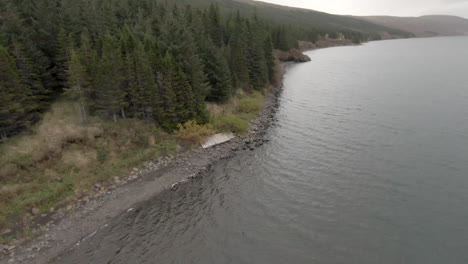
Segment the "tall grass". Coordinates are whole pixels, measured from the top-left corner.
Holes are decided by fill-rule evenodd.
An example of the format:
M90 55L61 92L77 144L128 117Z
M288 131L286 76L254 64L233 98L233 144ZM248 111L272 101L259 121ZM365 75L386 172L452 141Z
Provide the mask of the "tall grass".
M168 135L150 122L129 119L116 122L105 122L99 119L90 119L89 124L83 126L78 119L73 106L70 102L57 102L30 134L15 137L0 145L0 231L14 226L20 216L34 208L44 212L66 198L89 190L98 182L105 181L128 172L130 168L164 154L174 154L178 143L193 144L202 142L204 138L217 132L231 132L242 134L247 132L250 120L254 118L264 104L264 96L257 92L249 93L241 92L226 104L209 106L212 113L212 122L207 125L200 125L193 121L180 125L173 135Z
M259 92L255 91L251 93L240 92L225 105L216 107L210 107L211 110L215 109L217 111L212 111L212 126L219 132L232 132L238 134L243 134L247 132L249 127L249 121L255 118L258 113L262 108L264 104L264 96ZM218 111L221 107L222 111Z
M65 102L59 102L54 105L50 113L46 114L42 122L28 135L19 136L0 145L0 212L0 231L5 228L10 228L18 217L34 208L38 208L42 211L46 210L69 196L88 190L97 182L107 180L124 174L132 167L163 154L171 154L175 152L177 141L173 136L164 133L151 123L137 120L122 120L116 123L93 120L86 126L82 126L76 116L72 104Z

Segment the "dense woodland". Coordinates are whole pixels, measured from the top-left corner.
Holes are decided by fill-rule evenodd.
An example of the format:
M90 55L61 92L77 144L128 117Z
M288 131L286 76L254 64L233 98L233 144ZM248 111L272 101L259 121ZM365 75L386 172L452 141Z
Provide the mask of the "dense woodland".
M224 12L215 4L205 7L195 7L153 0L7 0L0 3L0 139L16 134L40 119L40 115L59 97L67 96L75 101L81 120L85 124L92 115L111 120L135 118L153 121L170 132L179 124L191 119L204 124L209 118L205 105L207 101L219 103L225 102L239 89L260 91L269 85L275 71L274 49L288 49L295 46L298 39L315 40L325 33L337 34L337 32L320 32L266 20L255 14L244 16L238 12ZM357 32L347 32L348 36L358 41L366 39L367 35Z

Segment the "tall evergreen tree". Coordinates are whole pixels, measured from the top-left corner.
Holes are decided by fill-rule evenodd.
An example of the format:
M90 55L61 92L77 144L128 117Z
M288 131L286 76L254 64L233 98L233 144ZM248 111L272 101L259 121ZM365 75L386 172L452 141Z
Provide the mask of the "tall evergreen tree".
M82 123L87 123L88 119L88 115L87 106L88 100L89 78L86 67L82 63L82 59L79 52L72 51L70 60L68 63L67 75L68 75L67 81L70 88L66 89L66 93L76 102L78 115Z
M232 91L232 83L230 70L227 63L226 59L222 55L221 51L213 47L208 46L205 52L205 68L211 88L207 97L207 100L215 102L226 102L231 95Z
M234 32L232 33L231 44L231 61L230 65L233 73L238 79L240 85L250 84L248 61L248 45L246 37L247 35L247 30L244 22L239 13L237 13L235 21Z
M121 114L124 119L125 117L125 109L128 105L125 101L126 94L123 88L123 82L122 78L123 72L123 64L121 60L121 55L119 51L117 39L108 33L106 33L102 41L102 55L98 65L97 74L97 82L96 99L95 104L98 111L105 116L110 117L116 122L119 114Z
M270 82L273 79L275 71L275 58L273 52L273 46L271 38L271 36L269 36L265 39L264 50L265 58L267 71L268 79Z
M71 60L71 54L74 47L74 42L73 38L71 34L67 34L67 32L62 28L59 32L57 41L58 45L57 49L56 66L56 70L58 79L62 87L67 87L67 74L68 64Z
M223 28L221 24L221 16L218 5L216 4L211 4L207 13L206 18L209 32L211 36L211 38L213 42L217 47L221 47L224 43L224 35Z
M255 17L250 21L249 26L249 75L252 86L257 90L262 90L268 82L268 73L267 64L265 56L264 43L260 26L260 21Z
M176 127L177 121L176 105L175 83L175 79L177 79L177 73L176 64L173 57L167 52L162 61L161 65L162 67L162 75L160 76L159 95L160 93L159 108L162 110L158 120L160 126L169 131L171 131Z
M39 73L37 69L34 65L32 61L25 52L22 44L18 42L14 42L12 45L12 53L15 58L16 66L25 85L29 87L30 93L30 108L40 112L46 110L49 104L49 100L50 92L46 90L42 83Z
M0 138L4 138L16 132L19 128L27 126L29 120L28 115L30 112L29 100L30 92L28 87L21 79L20 73L16 67L14 59L5 48L0 46L0 127Z
M88 85L86 91L87 105L89 109L94 109L94 102L96 98L96 73L98 65L98 61L97 52L93 41L87 28L84 28L81 35L80 39L79 56L81 65L85 66Z

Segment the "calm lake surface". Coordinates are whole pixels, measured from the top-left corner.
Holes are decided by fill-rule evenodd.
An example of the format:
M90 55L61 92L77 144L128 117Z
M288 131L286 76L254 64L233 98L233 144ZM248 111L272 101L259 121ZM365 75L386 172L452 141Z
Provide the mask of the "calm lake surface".
M104 229L61 258L56 263L289 263L468 263L468 37L417 39L374 42L360 46L332 48L308 52L313 62L291 66L286 76L277 123L270 130L267 136L271 141L254 151L244 152L216 167L212 174L187 184L175 192L167 192L138 208L115 219Z

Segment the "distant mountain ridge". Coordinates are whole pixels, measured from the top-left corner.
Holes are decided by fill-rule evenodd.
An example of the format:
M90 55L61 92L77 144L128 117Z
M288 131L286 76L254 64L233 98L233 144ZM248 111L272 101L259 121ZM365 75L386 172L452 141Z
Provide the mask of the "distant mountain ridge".
M386 38L400 38L415 37L412 33L406 31L365 20L358 17L331 14L314 10L273 4L260 1L248 0L216 0L219 2L236 2L246 4L257 7L256 12L259 14L282 23L295 24L300 24L326 30L352 30L356 31L376 34Z
M249 0L165 0L166 2L180 4L189 4L195 6L207 7L211 4L217 4L223 12L234 13L238 11L244 16L249 16L255 13L260 17L279 24L291 25L313 29L321 33L336 32L348 32L353 31L370 35L372 39L378 39L384 36L388 36L396 38L400 38L415 37L411 33L377 24L357 18L349 16L338 15L330 14L313 10L293 7L283 6L259 1Z
M335 29L339 28L370 32L379 33L383 39L391 38L412 37L456 36L461 35L468 35L468 19L456 16L444 15L430 15L418 17L375 16L347 16L330 14L309 9L305 9L272 4L260 1L248 0L232 0L239 2L259 7L257 12L268 14L274 13L273 9L282 10L274 19L283 20L283 22L308 24L320 28L331 28ZM369 22L366 24L358 21Z
M355 17L372 23L413 33L417 37L451 36L468 35L468 19L463 18L461 17L445 15L427 15L429 16L413 17L404 17L382 16L373 16Z

